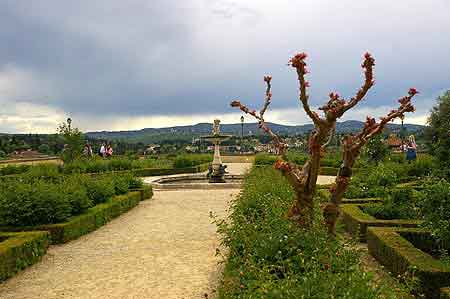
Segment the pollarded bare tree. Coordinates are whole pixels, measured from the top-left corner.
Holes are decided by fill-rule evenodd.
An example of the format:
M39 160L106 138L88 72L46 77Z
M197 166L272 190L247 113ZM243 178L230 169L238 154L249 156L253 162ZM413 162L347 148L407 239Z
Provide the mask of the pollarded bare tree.
M288 216L302 226L309 227L314 219L314 203L313 198L320 169L320 162L334 133L337 119L343 116L345 112L356 106L365 96L370 88L374 85L373 68L375 61L369 53L365 53L362 65L365 79L363 85L349 101L342 98L336 93L330 93L328 102L318 109L323 111L322 117L310 108L308 101L308 92L309 82L305 80L305 76L308 72L305 60L308 56L304 53L299 53L289 60L289 65L296 69L299 85L299 99L305 112L313 122L315 128L309 139L309 159L301 168L294 163L288 161L286 154L287 146L280 137L267 126L264 116L272 100L271 87L271 76L263 76L266 87L264 104L259 112L250 109L237 100L231 102L231 107L236 107L257 119L260 128L270 135L277 150L282 159L276 162L275 167L281 171L293 188L295 193L295 198L292 206L288 212ZM361 132L357 134L349 134L343 138L342 147L343 163L340 168L334 184L330 188L331 198L322 211L329 233L334 235L336 223L339 213L339 207L344 194L349 184L352 173L352 168L363 147L371 137L381 133L386 124L398 117L402 117L407 112L413 112L414 108L411 102L412 97L418 93L415 88L411 88L406 96L399 99L399 107L380 119L377 123L374 118L368 117Z

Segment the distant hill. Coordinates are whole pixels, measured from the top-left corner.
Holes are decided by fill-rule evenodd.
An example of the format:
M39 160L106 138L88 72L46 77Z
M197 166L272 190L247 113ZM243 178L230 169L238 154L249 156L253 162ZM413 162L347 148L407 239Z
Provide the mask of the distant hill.
M164 140L175 139L187 141L199 136L210 134L212 130L212 123L200 123L194 125L169 127L163 128L145 128L140 130L122 131L111 131L89 132L85 134L90 138L96 139L117 140L121 140L131 142L156 143L160 142ZM274 132L281 134L290 136L308 133L315 127L311 124L292 126L284 125L273 123L268 123ZM336 128L337 133L347 133L359 131L364 126L364 122L352 120L348 121L338 122ZM221 124L221 132L238 136L241 136L241 123L234 124ZM259 128L257 123L244 123L244 135L256 135L263 134ZM407 131L413 133L422 131L425 126L412 124L405 124L404 126ZM388 124L387 128L393 132L399 132L401 127L399 124Z

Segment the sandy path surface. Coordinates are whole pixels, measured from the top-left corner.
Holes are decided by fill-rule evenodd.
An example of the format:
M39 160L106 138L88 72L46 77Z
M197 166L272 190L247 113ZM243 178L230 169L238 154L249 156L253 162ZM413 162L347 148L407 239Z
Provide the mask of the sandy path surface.
M152 200L144 201L137 207L96 231L64 245L52 246L41 262L32 266L0 285L0 298L165 298L205 298L204 293L210 294L208 298L213 297L218 273L217 257L215 251L219 244L216 233L216 229L209 216L210 210L221 217L225 216L229 202L240 190L190 190L188 191L166 191L156 192Z

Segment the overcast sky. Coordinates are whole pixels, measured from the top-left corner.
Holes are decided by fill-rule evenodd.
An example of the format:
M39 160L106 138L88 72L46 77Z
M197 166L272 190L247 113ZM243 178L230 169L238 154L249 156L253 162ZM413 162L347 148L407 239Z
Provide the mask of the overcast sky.
M240 113L229 106L230 101L237 98L256 109L261 105L264 89L263 75L273 75L273 103L267 114L267 120L287 124L303 124L309 121L299 107L297 97L297 83L294 70L286 65L293 53L305 51L309 54L311 104L316 107L325 102L330 91L337 91L349 99L362 83L361 61L364 51L370 51L376 59L375 73L376 83L363 103L343 119L364 119L366 115L379 116L397 105L396 99L405 94L409 87L415 87L422 93L415 100L418 112L406 118L406 122L423 124L437 96L450 87L450 0L367 0L363 1L345 0L271 0L228 1L200 0L76 0L1 0L0 5L0 132L42 133L55 131L57 124L69 116L74 119L74 124L84 130L123 130L211 122L217 116L226 123L239 122Z

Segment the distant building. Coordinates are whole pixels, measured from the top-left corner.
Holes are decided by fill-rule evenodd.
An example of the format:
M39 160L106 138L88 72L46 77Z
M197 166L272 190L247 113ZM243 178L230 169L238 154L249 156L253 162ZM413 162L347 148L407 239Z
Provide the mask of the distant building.
M161 147L159 144L151 144L147 145L147 147L144 152L145 155L152 154L156 154L160 153Z
M386 139L386 143L390 149L391 148L394 151L401 151L402 142L401 138L400 138L395 134L390 134L387 140Z

